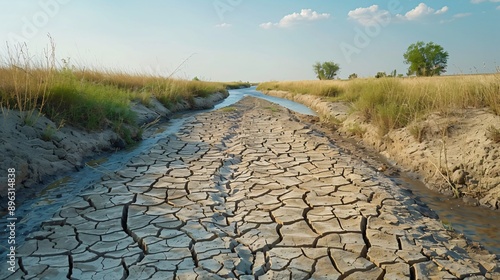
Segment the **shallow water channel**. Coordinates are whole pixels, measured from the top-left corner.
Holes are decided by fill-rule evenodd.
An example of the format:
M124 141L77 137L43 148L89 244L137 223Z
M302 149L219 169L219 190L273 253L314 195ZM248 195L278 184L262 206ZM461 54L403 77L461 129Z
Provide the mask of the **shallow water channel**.
M18 218L17 229L17 246L21 245L28 234L39 229L42 222L49 220L60 207L85 193L87 189L100 180L103 174L117 171L124 167L130 159L144 151L150 149L161 139L177 131L193 115L211 110L205 110L180 114L158 128L154 135L144 140L132 149L117 152L106 157L89 162L85 168L60 179L46 186L32 199L25 200L16 212ZM391 178L402 187L410 191L408 193L430 207L446 225L450 226L456 231L464 234L471 240L478 242L493 253L500 255L500 212L478 207L464 205L461 200L449 199L426 188L421 182L403 176L396 178ZM302 114L315 115L317 114L304 105L280 98L268 96L256 91L255 87L230 91L230 95L222 102L216 105L213 110L228 106L237 102L246 96L251 96L264 99ZM0 225L3 230L2 235L6 234L6 220L4 216L0 221ZM0 245L0 254L4 254L5 248Z

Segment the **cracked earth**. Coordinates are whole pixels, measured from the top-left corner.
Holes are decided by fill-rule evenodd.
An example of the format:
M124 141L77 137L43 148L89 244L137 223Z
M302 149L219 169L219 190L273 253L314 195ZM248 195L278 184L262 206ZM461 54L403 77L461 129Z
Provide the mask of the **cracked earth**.
M82 195L66 205L50 220L43 223L40 231L32 233L18 252L20 269L9 276L4 269L0 274L0 278L14 279L421 279L500 279L500 264L496 256L480 250L474 252L468 249L465 239L449 233L439 221L421 214L420 205L400 192L395 184L371 167L342 152L331 140L302 123L285 109L262 100L248 97L230 108L196 115L177 133L157 143L155 148L135 158L122 170L105 176Z

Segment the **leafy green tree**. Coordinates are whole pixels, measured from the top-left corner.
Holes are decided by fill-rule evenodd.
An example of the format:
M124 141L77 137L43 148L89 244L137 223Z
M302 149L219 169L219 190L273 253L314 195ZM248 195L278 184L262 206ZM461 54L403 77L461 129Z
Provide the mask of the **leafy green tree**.
M348 78L349 80L358 78L358 75L355 73L351 73L353 74L350 74Z
M405 63L410 65L408 71L408 75L427 76L441 75L442 73L446 72L447 62L448 56L448 52L444 51L443 47L432 42L426 43L420 41L416 43L409 46L407 51L404 55Z
M323 80L330 80L334 79L340 69L339 65L331 61L329 62L323 62L325 63L316 62L313 66L314 71L318 79Z
M376 73L375 78L380 78L387 77L387 76L386 72L377 72L377 75Z

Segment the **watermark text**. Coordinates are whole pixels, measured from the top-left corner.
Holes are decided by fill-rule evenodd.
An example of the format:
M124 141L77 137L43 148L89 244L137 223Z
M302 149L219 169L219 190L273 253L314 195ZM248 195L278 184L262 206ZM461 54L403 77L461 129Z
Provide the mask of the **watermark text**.
M15 188L16 182L16 170L13 168L9 168L7 171L7 187L8 185L7 194L7 208L8 212L7 216L7 229L8 235L7 244L8 251L7 258L8 270L15 273L16 267L16 224L17 220L16 213L16 192Z
M11 32L7 35L8 37L8 42L11 44L20 44L25 43L29 41L35 37L43 28L47 26L50 21L50 19L55 17L59 13L62 6L66 4L73 0L40 0L38 3L39 9L34 13L30 16L24 16L21 18L22 24L20 29L16 32Z

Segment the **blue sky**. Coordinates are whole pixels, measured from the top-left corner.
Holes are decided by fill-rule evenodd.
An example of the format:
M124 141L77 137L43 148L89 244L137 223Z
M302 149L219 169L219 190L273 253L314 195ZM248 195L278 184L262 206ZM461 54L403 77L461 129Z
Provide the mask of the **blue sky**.
M147 1L117 0L37 0L0 0L0 39L12 45L16 42L26 42L32 54L41 53L48 43L47 33L54 37L58 59L70 57L72 63L80 67L108 68L166 76L173 73L176 77L190 79L196 76L204 80L219 81L241 80L246 81L297 80L316 79L311 66L317 61L334 61L340 65L339 77L345 78L353 72L362 77L374 76L378 71L406 73L408 67L403 62L403 54L411 43L432 41L443 46L449 53L448 74L492 73L500 66L500 0L457 0L453 1L429 0L348 1L248 0L151 0ZM6 50L5 44L0 49L4 59Z

